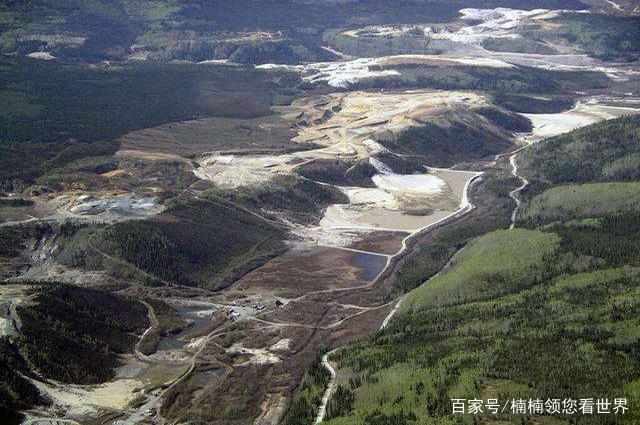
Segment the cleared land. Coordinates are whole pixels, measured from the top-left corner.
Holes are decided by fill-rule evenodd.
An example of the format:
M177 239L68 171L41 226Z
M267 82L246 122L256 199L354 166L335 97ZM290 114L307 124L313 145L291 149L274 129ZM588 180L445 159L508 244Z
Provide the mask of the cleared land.
M347 160L354 164L367 160L374 173L370 181L377 187L341 187L351 203L338 203L329 206L320 223L320 228L294 228L293 233L321 244L336 245L349 244L354 238L339 231L370 230L413 231L436 222L454 211L460 202L464 186L476 174L435 170L428 174L396 174L378 158L382 155L393 155L377 140L392 140L410 128L419 127L433 119L439 119L449 111L465 108L473 108L489 105L486 98L470 92L412 91L387 93L354 92L307 98L294 102L292 106L279 109L284 117L294 116L302 124L293 142L302 146L319 145L323 148L281 155L241 155L215 154L204 157L195 171L196 175L226 189L237 189L244 186L268 185L280 176L314 161ZM268 212L268 207L260 206L262 213Z
M103 423L199 422L226 425L277 423L281 417L312 419L328 379L319 364L318 353L373 333L394 306L394 295L416 287L443 266L468 240L507 224L513 203L508 191L516 184L497 155L514 147L513 133L528 133L532 124L503 105L536 103L520 98L494 106L495 92L520 93L527 99L557 97L532 109L556 108L557 115L532 117L535 135L553 134L626 111L585 103L566 113L580 91L609 88L609 78L632 79L631 65L601 67L601 61L536 39L527 44L510 43L512 31L532 23L546 28L554 13L466 10L463 21L417 33L413 28L370 27L353 38L372 38L374 47L391 40L438 38L446 49L461 41L456 55L397 55L291 67L265 66L260 69L217 64L101 65L85 68L48 61L4 60L2 74L10 85L0 105L3 136L20 142L0 146L2 171L0 207L25 226L2 226L0 255L15 279L59 279L83 286L96 286L143 303L131 303L107 323L92 324L102 305L81 302L69 310L91 316L81 332L109 329L133 313L139 326L126 332L127 349L105 384L48 388L57 403L83 423L88 415ZM379 346L330 358L340 369L340 386L327 409L331 423L412 421L411 409L422 419L446 416L450 393L470 395L522 394L548 378L542 366L560 364L552 373L563 388L601 390L599 383L621 382L621 377L597 372L591 381L581 380L584 366L603 361L627 371L626 359L609 354L635 344L633 311L616 296L633 294L637 276L622 265L637 265L638 239L624 233L637 228L637 216L626 214L578 223L561 222L544 229L492 233L470 244L428 288L415 290L392 329L373 338ZM236 29L219 36L239 50L231 55L241 62L287 61L319 54L293 43L277 30L245 33ZM577 168L580 139L572 151L535 158L548 164L526 196L538 194L560 178L554 169L591 171L603 181L635 178L639 164L634 154ZM58 343L56 332L42 332L53 318L18 302L22 295L8 292L0 307L0 330L15 337L20 318L33 319L27 328L52 346ZM157 50L157 55L206 55L211 38L198 45L181 29L168 41L154 29L140 37L132 55L143 60L154 46L170 46L173 51ZM589 329L572 315L585 297L601 294L603 284L608 293L588 301L607 304L595 314L613 321L597 333L611 336L605 348L593 346ZM45 365L45 377L70 372L66 357L43 358L41 350L26 348L29 359ZM527 343L510 348L487 340L515 334ZM469 183L477 174L423 166L488 169L470 190ZM481 33L501 40L496 45L507 52L485 52ZM244 24L216 21L203 2L197 16L225 27ZM11 387L22 409L42 403ZM407 236L445 217L457 224ZM181 5L152 12L181 21ZM560 307L540 314L544 297L554 297ZM570 349L544 357L548 340ZM605 263L615 272L592 277L593 268ZM563 276L553 281L541 290L534 285L556 272ZM556 322L546 327L546 317L571 324L558 335ZM605 146L611 151L634 136L629 133ZM99 346L101 338L82 334L76 338ZM64 320L56 320L56 330L77 331ZM536 54L528 49L552 49L565 55ZM356 413L346 409L351 390ZM563 279L576 272L586 273L566 283ZM493 376L478 370L485 365L497 372ZM25 68L33 84L21 84ZM506 320L496 314L505 310L514 313ZM97 357L115 346L89 352ZM559 261L544 269L547 257ZM12 201L24 196L31 206ZM586 307L579 312L582 318L593 312ZM12 368L0 366L3 379ZM246 3L226 4L235 11ZM389 388L406 398L390 397ZM138 4L140 17L150 13ZM522 371L521 364L541 366ZM517 358L532 351L535 358Z
M190 157L214 151L245 152L285 151L291 148L290 139L296 134L292 128L294 123L276 115L259 118L248 119L228 118L205 118L198 120L166 124L158 127L140 130L126 134L120 140L120 150L132 150L170 154L175 154L185 157Z
M344 250L328 248L320 248L303 252L292 251L271 261L257 270L247 275L234 285L235 289L249 293L258 291L262 295L272 294L283 297L292 298L316 291L348 288L366 284L367 280L362 277L362 269L355 263L358 253ZM381 264L373 264L369 266L380 271L386 262L386 258L382 257Z
M537 141L562 134L604 120L608 120L627 115L638 113L638 109L603 105L598 104L578 103L575 107L568 111L555 114L523 114L533 123L533 133L528 139L532 141Z

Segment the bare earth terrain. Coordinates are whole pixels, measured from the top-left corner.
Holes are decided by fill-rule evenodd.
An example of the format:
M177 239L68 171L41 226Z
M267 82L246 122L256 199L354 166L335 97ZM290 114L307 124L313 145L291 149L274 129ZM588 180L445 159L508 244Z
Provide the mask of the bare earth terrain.
M556 53L491 52L480 45L487 38L518 39L517 27L528 24L550 25L560 11L540 10L532 11L465 9L458 20L448 26L422 25L370 26L338 32L346 41L392 39L417 31L430 38L429 51L355 58L351 51L340 55L341 61L297 65L267 64L256 67L267 71L292 73L310 87L285 105L271 107L270 115L256 118L200 118L133 131L119 138L119 147L97 179L51 191L32 191L27 198L34 203L0 214L1 227L14 228L21 224L45 223L105 226L159 218L160 224L181 224L171 200L211 203L220 192L250 194L220 201L230 216L241 215L240 220L254 220L282 232L282 247L247 264L211 265L210 273L239 269L228 284L217 288L184 284L145 269L123 254L90 242L74 252L92 252L102 262L75 268L55 260L63 248L58 235L45 236L23 249L22 257L9 265L13 274L0 289L0 336L11 336L21 331L15 307L31 302L26 280L60 281L92 288L98 280L112 292L145 302L150 323L132 353L123 355L115 378L98 385L67 385L51 380L29 378L53 405L28 412L29 423L57 423L142 424L198 423L276 425L280 421L307 368L320 352L338 347L374 332L391 319L398 305L387 277L412 248L411 240L465 219L478 201L469 197L473 187L511 151L490 157L472 158L448 168L436 168L418 155L394 152L384 146L434 122L447 129L463 122L469 128L506 136L516 149L603 120L638 113L638 92L615 93L605 98L599 90L572 94L577 101L570 109L554 113L522 113L531 122L531 132L512 131L484 118L477 111L492 107L504 113L487 91L393 86L387 89L352 86L373 81L397 81L419 66L449 69L479 67L485 70L517 70L522 66L545 70L601 70L611 82L637 83L640 73L636 63L605 63L565 45L549 45ZM304 221L292 212L289 187L275 209L253 204L250 195L276 187L283 177L336 191L343 201L329 202ZM334 184L304 176L305 165L330 164L347 169ZM148 300L163 300L173 313L162 311ZM168 332L167 317L183 324ZM515 157L509 165L515 179L519 179ZM279 42L279 35L266 33L260 36ZM341 47L338 42L327 47L337 54ZM332 393L329 386L321 413ZM3 194L2 199L15 199L17 194ZM517 205L517 189L510 194ZM252 255L262 247L255 243Z

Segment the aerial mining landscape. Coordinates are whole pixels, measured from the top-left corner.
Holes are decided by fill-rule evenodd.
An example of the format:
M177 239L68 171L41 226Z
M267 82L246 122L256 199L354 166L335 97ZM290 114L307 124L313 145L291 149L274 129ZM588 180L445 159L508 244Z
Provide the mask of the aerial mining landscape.
M136 424L295 425L596 425L640 424L640 2L633 0L67 0L0 1L0 423L10 425L132 425ZM455 411L455 401L481 402L482 410ZM554 400L576 402L555 410L549 407ZM517 410L515 400L529 400L529 410Z

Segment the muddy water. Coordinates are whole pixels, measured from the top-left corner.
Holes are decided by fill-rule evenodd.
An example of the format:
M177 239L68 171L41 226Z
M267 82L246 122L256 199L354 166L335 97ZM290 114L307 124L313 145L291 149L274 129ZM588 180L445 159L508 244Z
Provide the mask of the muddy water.
M197 305L181 306L176 309L180 317L187 320L191 324L182 331L177 334L168 336L161 339L158 346L158 351L169 351L183 349L193 335L199 335L206 332L211 325L213 310L211 305L206 303L202 305Z
M385 256L372 254L358 253L353 257L353 264L361 269L360 274L360 278L367 281L373 281L384 268L387 262L387 257Z

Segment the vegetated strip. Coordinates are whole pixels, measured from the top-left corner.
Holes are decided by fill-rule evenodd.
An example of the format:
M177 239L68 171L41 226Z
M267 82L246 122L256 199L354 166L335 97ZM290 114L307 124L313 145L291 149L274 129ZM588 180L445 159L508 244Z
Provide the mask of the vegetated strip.
M402 247L399 252L388 258L386 266L372 282L374 284L387 277L389 277L398 259L402 258L406 252L416 244L414 240L417 236L425 233L437 228L451 223L464 216L476 208L474 204L469 201L468 193L472 186L484 173L478 171L465 185L460 208L451 214L412 233L402 240ZM322 422L326 414L326 408L334 388L336 379L336 372L330 364L328 360L329 356L337 351L340 348L337 348L323 355L322 360L322 364L329 372L331 377L324 394L314 423L318 424ZM394 308L384 320L383 327L389 322L393 315L399 308L402 298L401 298Z

